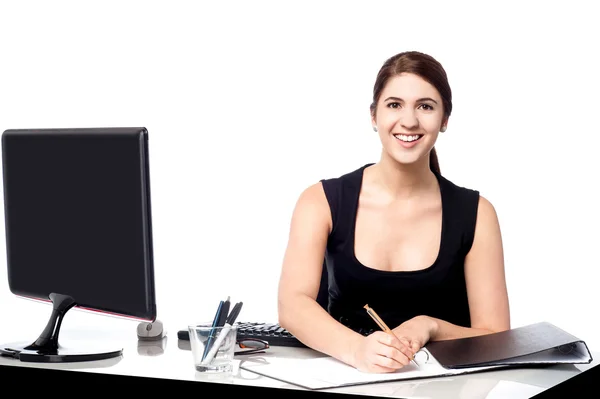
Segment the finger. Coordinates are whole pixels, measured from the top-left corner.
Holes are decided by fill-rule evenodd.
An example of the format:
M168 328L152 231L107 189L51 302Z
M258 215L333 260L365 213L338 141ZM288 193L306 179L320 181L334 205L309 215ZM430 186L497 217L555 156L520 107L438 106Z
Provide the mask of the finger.
M399 340L402 344L408 347L411 347L411 344L409 339L405 337L400 337Z
M404 357L406 363L401 362L394 358L379 354L374 356L373 365L380 368L394 371L402 368L408 364L408 360Z
M385 334L377 337L379 342L390 347L395 348L403 354L407 359L412 360L414 356L414 354L411 349L410 345L405 345L397 338L393 335L389 334ZM381 354L386 355L385 352Z
M393 347L397 348L400 352L410 360L414 359L414 353L409 339L407 338L402 338L395 341L391 341L393 342Z
M403 337L399 337L399 341L405 346L410 349L411 352L409 356L411 356L414 360L414 354L419 350L420 350L422 345L418 339L412 340L405 336L401 336Z
M375 352L379 355L387 358L393 361L384 365L387 367L401 367L409 364L412 354L408 349L404 349L410 353L407 354L401 350L396 347L383 344L380 344Z
M385 333L378 335L377 338L379 342L388 346L399 348L404 347L402 346L410 347L409 342L406 338L402 339L407 343L405 343L400 339L393 334Z
M418 352L421 348L422 346L419 340L413 340L411 344L411 348L413 352L414 353Z

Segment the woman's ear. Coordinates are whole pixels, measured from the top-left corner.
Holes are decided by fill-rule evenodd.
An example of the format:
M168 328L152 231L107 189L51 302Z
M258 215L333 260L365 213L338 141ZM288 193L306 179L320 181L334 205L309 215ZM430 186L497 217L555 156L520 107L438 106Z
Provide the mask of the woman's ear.
M442 133L446 131L447 130L448 118L445 118L442 122L440 129L440 133L441 131Z
M377 126L376 117L373 109L371 109L371 122L373 130L373 131L377 132L378 131Z

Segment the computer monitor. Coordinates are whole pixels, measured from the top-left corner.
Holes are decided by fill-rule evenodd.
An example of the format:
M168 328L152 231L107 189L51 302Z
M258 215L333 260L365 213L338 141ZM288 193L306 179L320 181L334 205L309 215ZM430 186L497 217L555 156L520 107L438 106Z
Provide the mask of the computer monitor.
M7 265L8 281L11 292L17 296L52 303L52 311L46 327L35 341L24 336L24 342L0 345L0 354L34 362L64 362L96 360L117 357L122 354L122 347L99 349L94 342L74 348L61 345L59 341L60 326L65 314L73 307L144 322L155 322L156 314L150 195L148 132L141 128L21 129L5 130L2 136L2 154Z

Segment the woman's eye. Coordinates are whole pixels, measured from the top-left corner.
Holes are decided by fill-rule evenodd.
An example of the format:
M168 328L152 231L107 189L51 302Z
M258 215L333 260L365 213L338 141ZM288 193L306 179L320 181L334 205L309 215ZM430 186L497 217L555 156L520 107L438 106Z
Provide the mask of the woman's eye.
M427 104L422 104L422 108L423 106L425 110L433 110L433 107L431 105Z
M400 106L400 104L396 102L392 102L394 103L389 103L388 106L390 108L399 108Z

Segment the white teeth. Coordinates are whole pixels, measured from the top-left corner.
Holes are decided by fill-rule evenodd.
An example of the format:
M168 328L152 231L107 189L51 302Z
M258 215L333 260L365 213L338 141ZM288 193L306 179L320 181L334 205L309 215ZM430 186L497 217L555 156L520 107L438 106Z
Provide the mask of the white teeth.
M412 135L408 136L406 135L398 134L393 136L402 141L409 142L415 141L415 140L419 139L420 136L418 135Z

